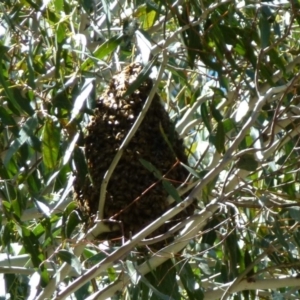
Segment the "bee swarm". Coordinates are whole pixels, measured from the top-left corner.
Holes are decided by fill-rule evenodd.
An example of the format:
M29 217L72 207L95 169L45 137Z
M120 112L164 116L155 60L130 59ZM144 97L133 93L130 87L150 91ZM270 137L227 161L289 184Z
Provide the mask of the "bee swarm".
M150 107L142 123L128 145L115 169L107 187L104 211L104 218L108 219L114 216L115 220L121 221L123 229L118 232L118 237L123 234L128 238L142 229L170 208L167 201L168 194L161 182L139 162L141 158L153 164L176 188L187 179L188 171L177 162L178 160L186 164L187 160L182 142L179 138L167 113L160 102L160 97L156 94L153 99ZM133 63L128 66L121 72L113 77L108 88L97 101L94 117L87 128L87 134L85 138L85 150L91 181L88 175L83 186L76 184L74 185L80 205L88 216L96 215L99 203L100 187L104 176L122 143L138 116L152 87L152 82L149 78L136 90L129 96L123 97L129 85L136 79L142 68L141 64ZM153 236L164 233L175 224L171 222L170 224L166 224L154 232ZM185 218L194 212L190 206L187 210L176 216L177 219ZM166 139L171 143L172 148L167 144Z

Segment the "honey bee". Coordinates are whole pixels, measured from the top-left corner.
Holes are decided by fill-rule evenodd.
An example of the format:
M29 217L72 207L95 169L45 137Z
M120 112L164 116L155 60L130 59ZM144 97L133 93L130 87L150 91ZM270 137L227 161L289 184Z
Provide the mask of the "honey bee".
M121 222L125 236L129 238L131 234L135 234L152 221L164 213L169 208L166 199L168 195L161 182L139 162L139 158L143 158L151 163L171 180L177 185L187 177L188 173L184 168L179 165L174 168L177 157L186 164L187 159L182 142L175 133L172 140L172 124L167 113L161 104L159 96L155 95L147 114L138 130L127 147L113 173L108 185L104 211L106 219L113 217ZM122 72L114 76L108 88L98 99L95 114L87 128L85 143L87 161L91 180L86 180L85 186L74 186L80 202L85 204L90 214L96 214L98 208L99 190L104 176L121 144L141 110L142 106L150 91L152 86L151 80L147 80L131 95L125 98L121 97L127 89L129 83L133 82L142 68L139 64L134 63L124 68ZM154 234L167 232L169 226L165 225ZM172 144L172 151L162 135L161 127L167 139Z

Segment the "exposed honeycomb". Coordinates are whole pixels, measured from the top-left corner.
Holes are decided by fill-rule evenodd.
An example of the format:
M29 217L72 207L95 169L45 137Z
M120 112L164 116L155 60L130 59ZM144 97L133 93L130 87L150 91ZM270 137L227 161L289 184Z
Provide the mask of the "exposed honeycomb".
M182 142L178 137L168 114L163 107L157 94L156 94L148 111L141 125L125 150L108 184L104 212L104 219L114 218L123 224L123 229L118 232L119 236L124 233L127 238L136 233L161 215L170 208L166 200L168 195L161 182L139 162L140 158L152 163L156 168L170 180L175 187L184 182L188 174L187 170L179 164L178 160L186 164L187 160ZM149 78L133 93L129 96L123 97L128 87L136 78L142 68L141 64L133 63L128 66L121 72L113 77L108 88L97 101L93 119L87 127L87 134L85 138L85 150L91 181L88 175L83 188L75 184L78 197L82 206L87 208L87 212L90 216L97 214L99 199L99 193L102 180L120 146L139 114L152 87L152 82ZM166 232L171 224L159 228L153 235ZM180 214L177 218L185 217L193 212L191 208ZM170 142L171 147L167 144L166 139Z

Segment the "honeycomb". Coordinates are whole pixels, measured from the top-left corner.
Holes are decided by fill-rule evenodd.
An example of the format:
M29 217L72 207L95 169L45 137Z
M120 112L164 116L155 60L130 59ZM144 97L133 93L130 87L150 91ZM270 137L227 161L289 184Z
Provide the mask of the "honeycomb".
M155 94L150 107L142 123L128 145L115 169L107 187L104 211L104 218L121 221L122 227L118 233L119 236L123 234L128 238L142 229L154 220L161 216L170 206L167 201L168 194L161 182L154 175L141 164L140 159L143 159L153 164L176 187L186 181L188 171L177 162L180 161L187 164L187 159L183 143L179 138L169 117L162 105L159 96ZM85 139L85 153L90 174L86 178L83 186L79 186L75 180L75 187L81 207L85 207L85 213L89 216L95 216L98 210L100 187L104 176L122 143L142 109L152 87L152 79L147 79L129 96L123 96L131 83L135 80L142 69L141 65L137 63L131 63L121 72L113 76L108 88L98 99L92 120L87 127L87 133ZM172 223L166 224L153 233L153 236L166 232L172 225ZM193 209L190 208L178 215L176 219L192 214Z

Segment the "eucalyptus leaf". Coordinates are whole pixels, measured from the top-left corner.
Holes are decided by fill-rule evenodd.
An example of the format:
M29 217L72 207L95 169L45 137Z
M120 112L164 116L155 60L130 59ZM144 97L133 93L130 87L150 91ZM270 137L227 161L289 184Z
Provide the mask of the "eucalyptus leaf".
M9 161L12 157L19 149L30 137L34 135L34 131L35 131L38 125L38 123L37 114L33 116L28 118L23 125L20 131L19 132L19 137L15 140L14 140L10 146L10 147L7 152L3 162L6 167Z
M122 35L118 36L114 36L108 40L106 41L95 50L92 57L85 60L81 65L81 70L88 70L94 65L95 61L96 60L100 60L107 56L112 54L115 49L120 45L123 39Z
M78 258L72 253L66 250L62 249L57 254L58 257L63 261L67 263L73 267L79 275L81 273L82 269L81 263L80 262Z
M42 140L43 144L42 146L43 160L44 164L50 169L52 169L56 167L58 162L57 161L59 151L60 131L58 124L57 124L50 118L48 118L45 123L43 130Z
M249 154L243 154L239 159L237 163L237 167L244 170L250 171L254 171L256 170L258 166L258 162L256 160L253 155Z
M90 94L93 88L93 83L94 79L92 78L87 78L85 81L85 82L80 93L76 98L75 100L73 109L71 114L71 118L69 122L69 123L73 121L75 117L76 117L83 106L84 102L86 101Z

